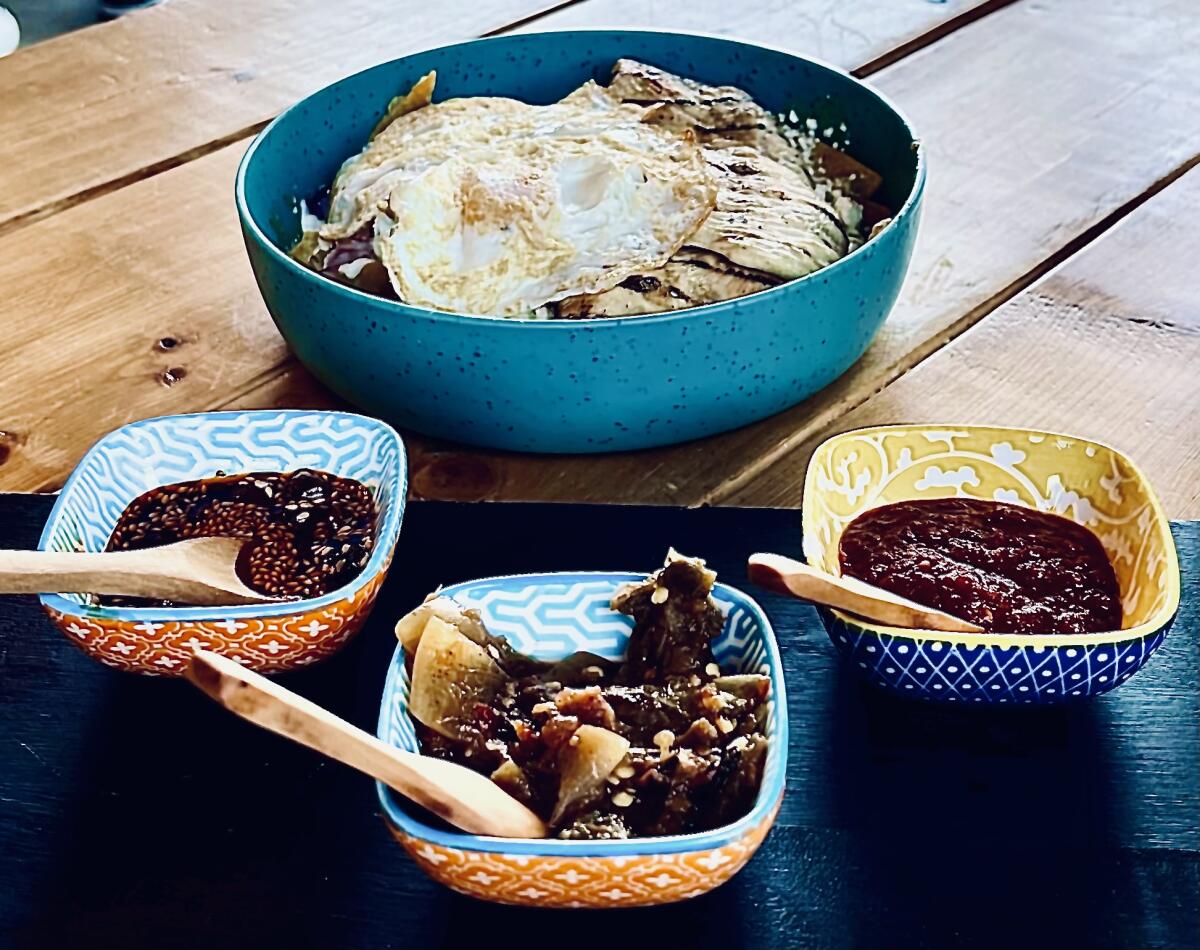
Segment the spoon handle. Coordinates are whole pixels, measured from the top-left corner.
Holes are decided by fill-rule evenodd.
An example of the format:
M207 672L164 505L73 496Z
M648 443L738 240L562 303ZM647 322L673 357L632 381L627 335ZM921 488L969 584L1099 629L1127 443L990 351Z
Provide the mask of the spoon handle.
M59 592L85 592L115 594L131 596L152 596L161 586L160 582L146 595L147 576L154 577L157 573L154 560L141 551L105 552L66 552L15 550L0 550L0 594Z
M381 781L466 832L505 837L542 838L548 833L545 825L534 813L482 775L460 765L395 748L306 699L220 655L197 649L185 676L220 705L255 724L299 743Z
M849 612L886 625L915 629L927 629L948 632L983 633L983 628L953 615L906 599L856 579L830 575L801 562L777 554L755 553L748 560L748 571L751 581L762 587Z

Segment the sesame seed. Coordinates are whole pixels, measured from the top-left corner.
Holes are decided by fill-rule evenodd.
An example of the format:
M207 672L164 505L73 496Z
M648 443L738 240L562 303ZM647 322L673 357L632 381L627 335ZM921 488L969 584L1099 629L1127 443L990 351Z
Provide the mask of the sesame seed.
M224 536L248 540L236 566L243 581L254 590L282 597L314 596L334 589L354 578L368 562L374 542L376 510L370 489L362 483L315 470L305 469L287 473L265 472L226 476L162 486L136 498L122 513L105 549L128 550L156 546L191 538ZM330 535L337 535L343 555L333 565L324 560L336 550L329 543ZM105 598L104 603L146 607L146 601L126 598Z

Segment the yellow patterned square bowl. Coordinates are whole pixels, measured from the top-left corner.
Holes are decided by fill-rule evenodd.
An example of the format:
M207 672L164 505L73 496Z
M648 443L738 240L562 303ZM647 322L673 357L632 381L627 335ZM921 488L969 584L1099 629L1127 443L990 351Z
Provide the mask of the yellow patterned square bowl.
M780 657L769 620L754 599L734 588L718 583L712 595L727 617L722 632L712 643L714 655L723 670L768 675L772 681L765 731L769 744L760 790L750 813L728 825L695 834L600 841L507 839L472 835L450 829L380 784L379 797L391 831L418 865L435 880L464 894L501 903L542 907L609 908L663 904L700 895L731 879L755 853L773 823L783 796L788 737L787 708ZM614 660L624 656L633 620L608 608L614 591L624 582L644 579L644 573L579 572L536 575L514 575L471 581L444 589L441 593L480 611L490 631L507 637L522 652L543 659L556 659L583 649ZM397 648L386 680L377 734L387 744L413 751L420 751L408 709L409 680L402 648Z
M61 491L40 539L39 550L102 551L124 509L137 496L160 485L215 476L218 472L285 471L311 467L363 482L372 492L376 503L376 544L361 574L343 587L316 598L272 604L225 607L138 608L99 606L78 594L43 594L40 602L53 623L81 650L110 667L151 675L181 675L196 646L227 655L251 669L269 673L302 667L334 654L363 626L384 579L397 541L406 499L407 474L404 447L397 433L383 422L351 413L281 410L179 414L137 421L105 435L84 456Z
M811 566L839 575L838 546L846 525L866 509L917 498L967 497L1006 502L1062 515L1090 528L1102 542L1119 580L1125 622L1121 631L1068 635L956 634L881 626L836 610L820 610L829 636L850 667L872 684L904 696L958 703L1053 704L1105 693L1131 678L1158 648L1175 617L1180 599L1179 565L1169 523L1145 477L1127 457L1108 446L1077 437L1030 430L981 426L901 425L854 430L832 438L818 448L810 461L803 492L804 553Z

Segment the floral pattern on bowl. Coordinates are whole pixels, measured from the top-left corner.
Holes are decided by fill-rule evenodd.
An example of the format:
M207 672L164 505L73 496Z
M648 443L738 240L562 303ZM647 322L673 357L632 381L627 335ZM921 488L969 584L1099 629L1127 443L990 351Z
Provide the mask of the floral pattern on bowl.
M1143 666L1162 641L1179 607L1180 587L1178 560L1169 524L1146 478L1128 458L1108 446L1081 438L1038 431L984 426L904 425L855 430L827 440L813 455L805 481L803 507L805 554L811 566L838 575L838 543L845 527L862 512L879 505L917 498L968 497L1007 502L1069 517L1095 532L1112 561L1120 585L1125 623L1123 630L1079 635L954 634L883 627L832 609L820 611L832 641L854 670L872 683L902 695L953 702L1047 704L1104 693L1123 683Z
M787 715L781 663L769 621L752 597L719 583L713 595L727 615L724 630L713 643L715 657L724 669L769 674L772 684L767 734L770 744L760 792L751 812L732 824L697 834L616 841L519 840L475 836L430 825L385 785L377 786L389 828L421 868L436 880L462 893L496 902L545 907L628 907L667 903L703 894L728 880L752 857L772 825L783 794L787 749ZM607 607L613 593L622 582L644 578L642 574L562 573L510 576L471 581L446 588L442 593L481 611L489 629L508 638L519 650L544 658L556 658L583 649L614 659L622 657L633 621ZM407 707L409 681L402 648L396 647L381 702L378 736L389 745L420 751Z
M361 481L372 489L377 503L377 541L367 565L353 582L321 597L277 604L227 607L135 608L96 606L85 595L45 593L40 600L49 617L70 640L95 659L115 668L153 675L181 675L195 646L219 652L259 672L275 672L307 665L331 655L355 634L367 617L390 564L404 510L407 486L404 445L393 429L380 421L349 413L269 410L206 413L160 417L128 424L103 437L85 455L61 491L39 542L39 549L102 551L122 511L136 496L158 485L213 476L219 472L287 471L308 466Z

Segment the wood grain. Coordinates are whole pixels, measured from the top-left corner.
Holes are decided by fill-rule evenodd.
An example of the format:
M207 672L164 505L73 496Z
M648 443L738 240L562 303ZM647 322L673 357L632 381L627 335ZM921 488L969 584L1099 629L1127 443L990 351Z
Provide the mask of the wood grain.
M286 348L266 313L246 260L229 186L244 144L238 144L0 237L0 283L5 295L7 349L0 401L0 428L9 436L3 469L5 488L42 489L62 479L89 444L106 431L135 418L201 408L246 385L248 375L287 359Z
M4 91L4 134L0 136L0 223L59 209L62 205L177 164L252 133L290 103L344 75L412 51L492 31L556 5L555 0L442 0L434 16L421 2L381 0L255 0L232 8L209 0L173 0L168 4L34 46L0 61L0 86Z
M589 0L567 5L518 28L515 32L555 29L619 27L664 30L692 29L800 50L807 55L853 69L859 75L873 72L887 61L905 55L971 20L1014 0L953 0L947 3L931 3L926 0L858 0L851 4L828 0L798 3L793 0L758 0L745 8L747 15L733 15L729 0L658 0L652 4L641 0Z
M1200 287L1195 263L1200 259L1200 169L1191 172L1140 207L1110 233L874 397L720 500L733 504L798 505L807 459L821 438L853 427L903 421L980 422L1029 426L1081 435L1114 445L1137 461L1158 491L1170 518L1200 518L1200 314L1196 302Z
M246 259L230 194L234 170L247 142L243 140L0 235L0 284L7 293L8 368L0 383L0 487L13 491L57 488L90 442L122 422L157 414L226 407L283 405L313 407L337 402L290 359L260 300ZM511 471L516 498L540 491L516 463L512 470L489 457L414 439L414 492L462 500L503 495ZM880 16L880 25L898 34L871 33L871 54L909 40L917 27L930 22L930 7L943 19L961 13L967 4L932 5L905 0L910 17ZM790 30L796 15L800 23L836 15L827 0L804 0L755 21L772 26L778 42L804 43L804 35ZM719 8L711 4L704 16L688 17L683 24L701 30L726 22ZM221 41L223 27L213 26L190 37L198 45ZM149 31L159 22L159 8L128 20ZM193 0L174 0L160 9L191 16ZM282 15L279 3L267 3L254 16ZM97 40L126 35L105 27L90 33ZM54 59L41 63L44 70L63 71L65 64ZM610 0L596 0L597 17L605 19ZM14 121L37 128L35 117L23 112ZM872 0L869 6L881 12L891 0ZM537 460L531 470L542 477L546 460ZM131 48L113 61L134 56ZM249 26L265 31L257 18ZM176 344L163 350L159 340Z
M1121 0L1061 0L1012 5L956 32L871 78L907 112L929 147L930 176L921 237L901 300L871 349L839 382L792 410L736 432L674 448L603 457L552 458L476 453L492 470L499 497L696 504L718 502L764 465L802 444L1036 279L1200 155L1200 112L1189 104L1200 100L1200 19L1191 0L1157 0L1131 8ZM1117 418L1108 430L1111 440L1131 441ZM1089 389L1104 390L1105 363L1099 363ZM1005 389L1018 407L1020 394ZM1068 406L1087 401L1076 395Z

